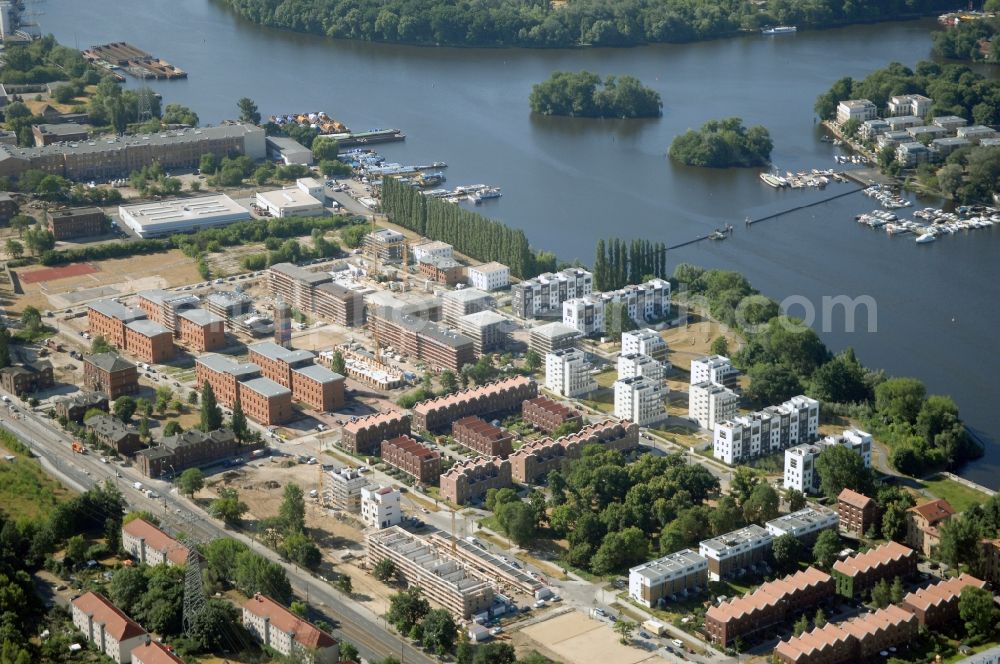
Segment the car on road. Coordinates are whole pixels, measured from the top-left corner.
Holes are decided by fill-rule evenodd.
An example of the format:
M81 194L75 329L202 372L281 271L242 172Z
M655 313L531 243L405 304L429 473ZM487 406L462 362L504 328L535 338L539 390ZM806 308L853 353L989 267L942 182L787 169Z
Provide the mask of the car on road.
M682 650L684 646L681 640L677 639L672 639L671 643L676 647L678 648L682 648Z
M644 630L640 630L638 634L642 638L647 639L652 638L650 634Z

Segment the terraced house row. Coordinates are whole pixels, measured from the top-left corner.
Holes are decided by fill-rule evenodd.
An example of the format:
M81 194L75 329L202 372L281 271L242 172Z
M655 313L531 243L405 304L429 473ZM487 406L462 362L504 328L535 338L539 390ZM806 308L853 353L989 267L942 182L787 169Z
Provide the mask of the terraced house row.
M523 483L534 483L551 471L561 468L566 460L579 458L584 447L591 444L600 444L612 449L627 451L638 446L639 426L627 420L615 420L609 419L583 427L580 431L557 439L545 438L528 442L509 456L513 479Z
M453 422L463 417L474 415L483 416L511 412L519 409L525 400L536 398L538 389L537 384L533 379L523 376L513 376L443 396L420 402L413 407L413 425L416 430L435 432L443 430Z

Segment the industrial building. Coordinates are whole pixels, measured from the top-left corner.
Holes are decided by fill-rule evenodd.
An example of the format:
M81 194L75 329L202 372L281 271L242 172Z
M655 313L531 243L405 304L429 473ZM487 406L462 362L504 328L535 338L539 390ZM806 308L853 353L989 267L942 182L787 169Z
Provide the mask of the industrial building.
M307 216L321 216L324 212L324 203L312 196L298 187L293 187L256 193L255 198L256 205L273 217L280 218Z
M58 143L41 147L19 147L0 143L0 176L18 177L25 171L34 169L73 180L104 180L117 177L124 177L146 165L157 162L167 171L198 167L201 156L208 153L220 158L239 153L256 160L265 158L265 137L263 128L244 124L225 124L218 126L162 131L158 133L120 136L104 136L85 141Z
M216 194L191 198L170 200L119 206L119 216L122 222L134 231L139 237L144 239L197 231L203 229L227 225L239 221L251 219L250 211L224 194Z

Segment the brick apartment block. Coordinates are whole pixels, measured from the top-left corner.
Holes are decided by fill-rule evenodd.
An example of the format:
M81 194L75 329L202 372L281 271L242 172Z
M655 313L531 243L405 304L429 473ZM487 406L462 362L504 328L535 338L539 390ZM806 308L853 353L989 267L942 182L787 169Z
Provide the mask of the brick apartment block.
M814 607L822 601L832 597L835 592L835 585L831 576L810 566L805 570L764 584L752 593L709 608L705 615L705 629L713 643L725 647L737 639L744 638L785 621L787 617Z
M910 612L895 605L840 623L830 623L778 644L774 652L777 659L784 664L853 664L879 657L880 653L898 645L909 643L917 637L919 626L918 619Z
M84 388L105 394L109 399L113 400L122 395L133 394L138 391L138 371L136 365L114 353L83 355L84 381Z
M853 534L859 537L864 535L877 519L877 505L873 499L845 487L839 495L837 508L839 519L839 527L842 532Z
M72 208L46 212L46 216L49 230L53 233L55 240L60 241L81 237L88 237L104 234L108 229L108 218L101 209L96 207L88 207L86 208Z
M985 588L986 582L964 573L957 577L950 578L907 594L900 603L901 607L911 612L917 617L919 624L935 631L959 621L959 601L962 591L967 587Z
M484 416L496 413L512 412L519 408L524 400L536 397L538 388L534 380L524 376L514 376L418 403L413 408L413 423L416 430L438 431L460 418L472 415Z
M917 555L915 551L894 541L890 541L871 550L834 563L832 573L837 585L837 592L845 597L850 598L869 590L883 579L891 581L896 577L906 578L915 575L917 571Z
M210 352L226 346L225 331L225 320L203 309L190 309L181 312L177 315L178 327L178 336L182 343L192 350L198 352Z
M524 401L522 405L522 417L525 422L547 433L551 433L567 422L578 423L582 424L583 420L582 414L577 410L564 405L550 398L544 396Z
M218 402L227 407L232 408L238 398L246 416L265 425L280 424L292 418L292 391L266 377L262 377L260 367L252 363L238 363L225 356L214 354L205 354L196 359L196 379L199 386L207 382L211 385Z
M430 448L409 436L404 435L388 440L384 440L381 445L381 456L383 461L397 468L410 475L420 482L425 484L436 483L441 472L440 467L440 453Z
M507 460L497 457L479 457L461 461L455 464L446 472L440 476L440 494L442 498L458 505L462 505L485 495L489 489L499 489L512 487L511 463Z
M344 377L322 366L314 364L315 356L310 351L285 348L273 342L267 341L249 346L250 361L259 366L264 376L291 390L293 399L305 403L318 411L327 412L340 408L344 402Z
M560 469L566 460L579 458L584 447L591 444L601 444L611 449L626 451L638 447L639 427L634 423L609 419L586 426L578 432L557 439L545 438L528 442L509 456L513 477L516 481L524 483L533 483L553 470Z
M502 429L475 416L469 416L454 422L452 429L452 435L456 442L486 457L500 456L506 458L513 450L512 446L513 434L507 432Z
M343 448L355 454L374 454L379 453L382 441L409 434L411 427L411 418L409 414L393 411L388 411L354 418L343 425L341 444Z

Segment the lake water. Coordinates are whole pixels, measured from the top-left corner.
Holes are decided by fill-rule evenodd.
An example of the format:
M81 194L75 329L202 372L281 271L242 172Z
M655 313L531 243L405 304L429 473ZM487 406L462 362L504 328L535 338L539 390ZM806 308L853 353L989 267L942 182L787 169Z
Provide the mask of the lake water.
M933 20L864 26L775 37L758 36L693 44L623 49L541 51L430 49L333 41L261 28L240 20L211 0L48 0L40 23L64 44L82 47L124 39L187 70L188 80L151 83L166 101L191 105L206 124L236 116L235 100L250 95L265 114L324 110L356 130L396 126L407 133L406 143L382 146L384 155L404 163L448 162L448 185L484 183L503 187L503 199L483 205L481 211L525 230L533 245L590 263L598 237L643 237L673 245L733 222L735 236L722 243L701 242L670 253L669 263L689 262L743 272L762 292L777 299L800 295L820 312L822 297L869 295L877 304L877 331L869 332L863 316L855 332L845 332L843 315L833 318L823 340L835 351L852 345L866 364L924 380L932 392L953 395L970 427L989 444L986 458L964 470L966 477L994 487L1000 486L1000 427L991 409L1000 401L1000 358L996 336L1000 290L1000 229L979 230L919 247L910 236L893 238L857 225L852 217L875 206L872 200L858 193L746 228L741 221L848 190L849 185L835 184L825 190L775 191L763 185L752 170L716 171L675 166L664 156L672 137L709 119L734 115L769 127L774 140L773 162L781 171L832 167L836 148L820 141L812 110L814 98L844 74L858 78L894 60L911 66L929 54ZM633 75L662 93L665 115L658 120L610 121L531 117L526 104L531 86L557 69Z

